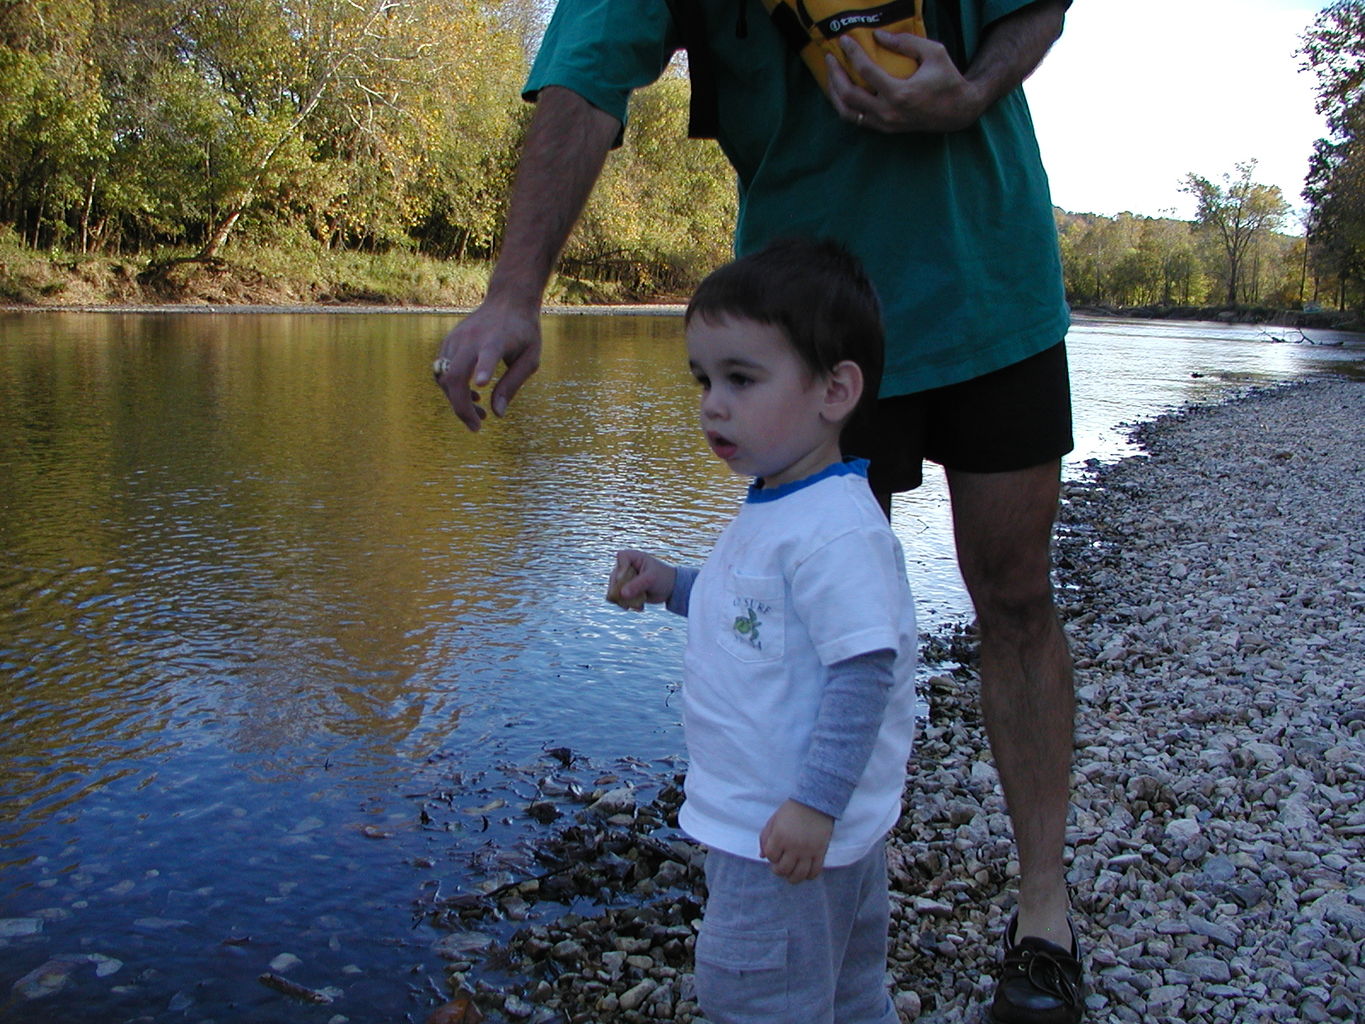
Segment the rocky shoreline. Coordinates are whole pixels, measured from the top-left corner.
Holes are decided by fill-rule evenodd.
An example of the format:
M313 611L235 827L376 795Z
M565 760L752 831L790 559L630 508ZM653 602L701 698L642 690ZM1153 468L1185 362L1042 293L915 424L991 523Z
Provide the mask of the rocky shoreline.
M1256 392L1221 405L1190 408L1133 429L1146 454L1098 467L1066 486L1055 556L1061 608L1077 664L1078 708L1069 872L1079 932L1089 965L1088 1021L1354 1021L1365 1013L1365 530L1365 384L1319 381ZM430 1014L432 1024L463 1020L594 1021L698 1020L689 964L702 895L695 851L668 834L678 792L668 785L648 804L607 780L596 791L579 793L584 810L546 849L544 874L422 911L449 930L447 983L458 996ZM916 742L903 817L891 844L893 993L904 1021L980 1021L1013 897L1007 821L980 721L970 629L930 638L923 655L941 670L930 682L931 721ZM500 944L483 933L489 922L524 920L535 901L609 898L614 906L521 927Z

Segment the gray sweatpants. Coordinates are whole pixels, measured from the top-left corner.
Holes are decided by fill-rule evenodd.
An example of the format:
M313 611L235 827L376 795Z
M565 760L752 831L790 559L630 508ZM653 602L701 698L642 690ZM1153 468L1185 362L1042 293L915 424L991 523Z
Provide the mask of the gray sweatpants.
M713 1024L899 1024L885 985L889 917L884 839L857 864L824 870L817 879L793 885L772 873L770 865L709 849L705 863L709 895L696 947L696 986L701 1009Z

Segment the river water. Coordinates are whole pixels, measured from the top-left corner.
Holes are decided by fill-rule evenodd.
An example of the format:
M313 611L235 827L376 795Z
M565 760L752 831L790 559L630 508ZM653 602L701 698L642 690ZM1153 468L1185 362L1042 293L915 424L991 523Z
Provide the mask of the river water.
M683 630L664 611L629 616L601 599L614 550L626 544L697 562L744 492L701 444L676 315L548 316L543 368L504 419L471 436L448 414L427 366L449 317L391 312L370 314L36 313L0 315L0 1022L388 1020L419 1019L437 998L442 962L416 907L440 886L447 895L519 867L514 852L545 831L520 812L535 779L568 747L589 774L644 784L679 764L676 688ZM1077 320L1070 339L1078 446L1065 471L1131 454L1122 424L1257 385L1323 374L1365 377L1362 338L1310 330L1315 345L1273 342L1285 329L1137 321ZM931 472L923 489L897 506L893 523L906 548L924 629L969 615L954 565L942 477ZM256 980L267 969L337 996L327 1007L294 1002Z

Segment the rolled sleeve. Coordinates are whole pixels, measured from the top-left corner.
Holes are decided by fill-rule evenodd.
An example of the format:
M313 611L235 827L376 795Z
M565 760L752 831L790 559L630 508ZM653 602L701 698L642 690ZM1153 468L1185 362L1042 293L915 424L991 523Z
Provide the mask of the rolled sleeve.
M665 0L647 0L628 3L621 0L559 0L521 95L532 102L542 89L553 85L570 89L601 110L626 124L630 93L656 80L669 62L677 44Z
M989 0L981 5L981 24L983 28L1011 14L1045 0ZM1063 0L1064 7L1069 8L1072 0Z

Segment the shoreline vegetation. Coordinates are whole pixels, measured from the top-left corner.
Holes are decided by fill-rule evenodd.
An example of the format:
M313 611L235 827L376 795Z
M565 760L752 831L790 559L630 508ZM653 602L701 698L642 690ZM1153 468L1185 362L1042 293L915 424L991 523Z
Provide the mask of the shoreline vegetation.
M312 248L296 250L239 246L222 257L204 260L176 254L119 257L38 252L0 241L0 307L9 311L230 310L468 310L480 303L493 265L485 261L443 261L399 250L382 254ZM660 288L642 288L638 280L598 280L557 273L546 291L545 303L556 308L685 302L685 295Z
M1354 1019L1365 996L1365 475L1356 436L1365 416L1365 383L1323 380L1251 390L1219 404L1190 406L1131 428L1142 452L1066 482L1054 556L1059 605L1077 668L1077 711L1068 876L1089 978L1088 1019L1101 1024L1159 1021L1327 1022ZM699 1021L690 961L704 889L697 852L660 828L675 823L679 776L646 804L630 786L579 794L583 808L536 853L548 872L424 908L443 939L451 999L427 1021L455 1019L473 1003L492 1021ZM890 986L901 1021L935 1024L972 1020L988 997L1017 877L1005 810L980 720L974 631L960 624L921 638L921 657L939 673L928 681L929 717L912 754L903 816L888 840L891 885ZM576 896L608 900L608 910L547 917L530 909L541 900L568 903ZM561 813L542 799L525 811L547 825ZM537 920L497 939L483 929L528 918Z
M295 252L269 248L237 248L221 259L201 260L169 255L155 259L42 253L13 245L0 247L0 310L7 312L419 312L465 313L477 305L485 292L491 263L442 261L410 253L371 254L314 249ZM1270 306L1225 306L1153 305L1123 307L1076 304L1072 313L1085 317L1191 320L1322 330L1365 332L1365 319L1352 311L1283 309ZM546 309L557 312L655 312L686 303L686 291L642 286L639 280L600 280L556 273L545 296ZM1286 339L1311 342L1308 336Z

